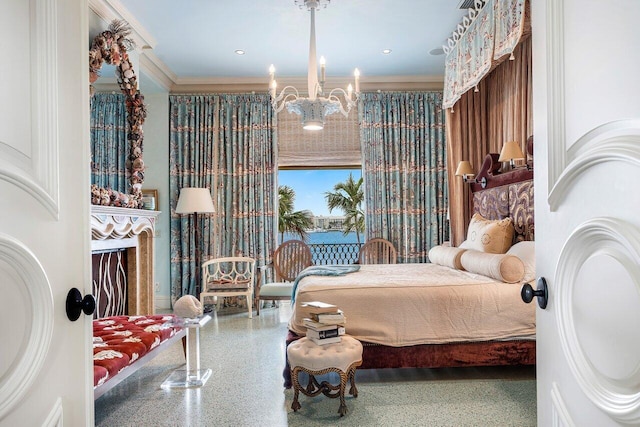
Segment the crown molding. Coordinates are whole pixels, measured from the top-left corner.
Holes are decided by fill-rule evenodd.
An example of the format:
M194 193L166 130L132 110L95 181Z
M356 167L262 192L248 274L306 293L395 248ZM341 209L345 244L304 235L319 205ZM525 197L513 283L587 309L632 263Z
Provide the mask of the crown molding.
M170 91L177 79L176 74L169 69L164 62L159 59L151 49L144 49L139 57L140 63L140 70L153 80L165 90Z
M88 4L91 10L95 12L102 19L109 23L115 19L119 20L123 20L127 22L131 28L131 38L135 42L136 48L142 50L156 47L156 43L155 39L142 25L122 4L119 0L88 0Z
M223 77L213 78L191 77L177 77L170 90L171 93L213 93L268 92L268 75L263 78L249 77ZM370 77L360 77L360 91L425 90L442 90L444 85L444 76L374 76ZM301 95L306 95L307 77L280 77L277 82L280 89L286 86L293 86L299 90ZM346 88L348 84L354 82L348 77L327 78L326 85L327 89L339 87Z
M102 19L106 22L110 22L116 19L126 21L132 29L131 37L140 53L140 71L143 72L152 79L159 85L168 91L175 83L177 77L164 62L159 59L152 50L157 44L156 40L146 29L122 4L119 0L88 0L89 7L93 11Z

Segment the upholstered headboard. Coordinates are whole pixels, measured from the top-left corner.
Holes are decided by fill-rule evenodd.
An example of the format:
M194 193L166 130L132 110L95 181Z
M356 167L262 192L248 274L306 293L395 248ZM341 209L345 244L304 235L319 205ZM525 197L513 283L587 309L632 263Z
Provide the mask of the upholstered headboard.
M497 154L488 154L479 173L476 178L478 182L471 185L471 189L473 193L473 201L474 211L489 219L502 219L508 217L512 218L515 230L514 242L525 240L533 241L535 236L533 170L531 165L502 173L498 172L501 166ZM532 139L531 137L527 148L528 152L532 153Z

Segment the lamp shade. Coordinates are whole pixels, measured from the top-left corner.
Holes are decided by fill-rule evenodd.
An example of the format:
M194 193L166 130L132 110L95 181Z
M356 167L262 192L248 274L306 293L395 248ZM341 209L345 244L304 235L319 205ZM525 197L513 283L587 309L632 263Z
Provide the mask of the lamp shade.
M523 152L518 142L514 141L509 141L503 145L498 161L501 162L505 162L510 161L514 159L524 159L525 157Z
M181 188L176 210L176 214L201 213L211 213L215 212L210 191L208 188L187 188Z
M471 165L469 161L463 160L464 161L460 161L458 165L456 170L455 175L456 176L475 175Z

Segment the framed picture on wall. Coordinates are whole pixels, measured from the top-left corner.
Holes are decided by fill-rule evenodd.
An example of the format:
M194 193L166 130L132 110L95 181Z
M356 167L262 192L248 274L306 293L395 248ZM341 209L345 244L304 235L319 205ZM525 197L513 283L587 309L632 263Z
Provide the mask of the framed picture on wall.
M159 210L158 189L142 189L142 198L144 205L144 209L151 210Z

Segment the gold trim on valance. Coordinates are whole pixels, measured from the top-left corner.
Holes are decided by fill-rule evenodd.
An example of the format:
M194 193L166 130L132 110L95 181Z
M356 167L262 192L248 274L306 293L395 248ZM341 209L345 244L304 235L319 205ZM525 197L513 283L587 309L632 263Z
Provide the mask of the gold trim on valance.
M444 48L447 55L445 62L445 80L443 108L451 108L457 102L464 93L478 84L504 56L512 53L523 34L525 19L525 0L486 0L483 5L481 1L476 1L476 7L469 10L469 16L465 17Z

